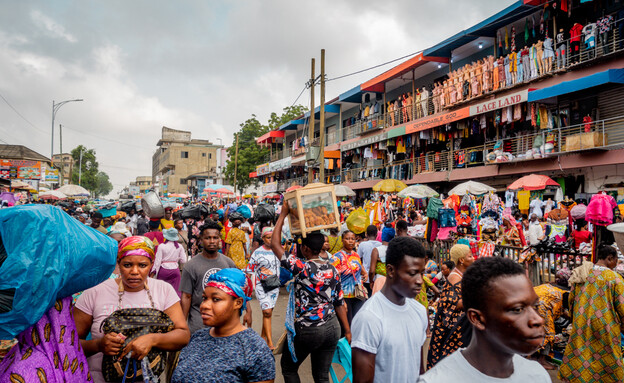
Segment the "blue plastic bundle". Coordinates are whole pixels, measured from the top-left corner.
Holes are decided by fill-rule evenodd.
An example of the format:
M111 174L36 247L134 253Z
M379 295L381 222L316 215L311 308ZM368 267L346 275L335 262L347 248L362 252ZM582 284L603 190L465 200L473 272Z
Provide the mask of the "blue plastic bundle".
M247 206L246 205L242 205L238 207L236 211L241 214L242 214L245 219L249 219L252 215L251 209Z
M0 210L0 302L0 339L11 339L27 328L34 324L53 306L55 301L94 286L106 280L113 272L116 260L117 248L116 241L85 225L63 212L60 208L47 205L24 205Z

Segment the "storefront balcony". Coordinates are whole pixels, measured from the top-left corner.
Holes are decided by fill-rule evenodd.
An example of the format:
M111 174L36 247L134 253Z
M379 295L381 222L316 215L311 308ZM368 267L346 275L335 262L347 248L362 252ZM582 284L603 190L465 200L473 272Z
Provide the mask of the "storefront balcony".
M291 151L289 148L278 151L274 151L274 152L270 154L270 161L275 161L280 160L287 157L291 156Z

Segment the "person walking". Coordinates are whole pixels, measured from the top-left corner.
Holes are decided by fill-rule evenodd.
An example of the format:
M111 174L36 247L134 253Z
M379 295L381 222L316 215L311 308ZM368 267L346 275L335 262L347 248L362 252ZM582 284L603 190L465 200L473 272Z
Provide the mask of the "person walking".
M263 244L254 251L244 272L255 276L255 292L261 308L263 316L263 321L261 337L265 340L270 349L274 349L272 338L272 325L271 321L273 310L276 304L279 294L280 280L280 260L276 257L271 248L271 240L273 233L273 229L269 227L265 227L262 232L261 236Z
M617 266L618 260L617 250L613 246L602 245L598 251L596 264L586 261L581 266L574 269L568 282L571 286L569 301L571 306L572 324L569 341L565 349L558 376L564 381L573 383L590 382L624 382L624 368L622 362L621 338L622 334L620 325L624 322L624 280L613 269Z
M187 262L187 257L182 246L178 242L179 237L177 228L171 228L163 230L164 243L160 244L157 250L154 264L152 270L152 275L157 279L165 281L172 285L179 297L181 297L180 288L180 283L181 277L180 268Z
M418 383L445 383L449 382L476 383L488 382L513 383L522 382L551 383L550 376L540 364L523 357L536 351L540 346L544 338L543 320L537 312L536 307L539 300L522 266L510 259L501 257L487 257L476 260L466 271L461 282L462 286L461 298L471 325L472 337L467 347L458 349L442 360L419 378Z
M243 219L242 215L236 212L230 214L229 219L233 227L227 232L225 241L226 245L225 250L225 255L234 261L236 267L242 270L246 267L248 256L246 244L246 239L245 232L240 229Z
M450 250L451 259L456 265L447 278L448 282L442 289L440 299L438 303L437 312L434 321L433 329L427 361L427 366L432 367L441 360L452 353L460 347L467 344L470 336L470 324L467 320L463 307L462 298L462 289L461 282L463 275L469 267L474 261L470 247L466 245L456 244Z
M324 243L324 237L320 232L310 233L303 239L301 245L297 247L297 253L284 258L285 254L280 241L284 221L289 212L288 202L284 202L271 241L271 247L275 255L281 259L282 266L292 272L294 277L286 320L286 327L288 331L288 347L284 347L281 359L281 368L285 383L300 383L298 369L307 357L311 355L312 374L315 383L329 383L329 370L340 335L340 323L345 330L345 337L350 343L351 333L344 302L340 275L333 265L321 259L319 255Z
M366 230L366 240L360 243L357 252L362 262L363 270L364 273L370 273L371 265L371 255L373 250L379 246L381 246L381 242L377 240L378 228L374 225L369 225ZM367 290L369 297L371 294L372 290L369 282L362 283Z
M423 274L425 270L425 249L416 239L408 237L398 237L389 242L386 254L386 281L381 291L366 302L353 320L352 353L354 383L372 382L381 383L390 382L403 383L414 382L424 370L421 362L428 321L426 309L414 299L423 287Z
M343 249L334 255L335 259L333 265L340 274L342 287L344 295L344 300L346 305L348 322L351 324L353 318L362 306L367 297L363 284L367 279L367 274L362 265L360 257L354 249L356 244L356 239L355 234L351 231L347 231L342 234Z

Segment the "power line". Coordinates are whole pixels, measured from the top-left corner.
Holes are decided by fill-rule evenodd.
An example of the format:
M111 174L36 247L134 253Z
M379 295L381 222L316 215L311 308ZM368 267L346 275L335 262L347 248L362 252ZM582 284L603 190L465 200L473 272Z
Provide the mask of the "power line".
M48 132L46 132L41 129L37 127L33 124L27 119L14 107L8 101L0 92L0 97L13 111L25 121L36 130L44 134Z
M394 59L377 65L360 70L350 73L335 77L336 78L327 79L326 82L332 81L340 79L358 74L374 69L402 60L416 55L422 52L423 51L420 51L413 53Z
M306 83L300 93L295 100L291 105L292 108L299 99L304 92L305 90L309 88L309 83Z
M146 149L153 150L153 148L149 148L146 146L141 146L131 143L120 141L114 140L107 137L98 135L88 132L72 128L65 125L62 127L71 130L80 134L91 136L104 140L123 145L129 146L135 148L141 148Z

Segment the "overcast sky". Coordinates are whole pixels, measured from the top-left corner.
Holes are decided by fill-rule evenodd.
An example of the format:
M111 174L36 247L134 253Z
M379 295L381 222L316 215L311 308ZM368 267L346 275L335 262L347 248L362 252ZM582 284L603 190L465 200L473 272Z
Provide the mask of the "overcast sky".
M101 169L109 174L116 192L140 175L151 175L151 159L163 126L192 131L193 137L231 145L234 130L254 113L265 123L269 114L292 104L309 77L310 58L317 57L318 66L321 48L326 48L326 69L329 79L425 49L503 9L514 2L509 0L470 0L333 1L253 0L224 1L208 0L186 1L8 1L4 0L0 14L0 94L5 100L0 99L0 140L7 143L25 145L49 158L52 101L83 98L84 102L67 104L57 112L54 153L59 153L58 123L63 124L63 150L67 152L80 144L96 150ZM327 100L387 70L388 66L328 83ZM298 101L309 106L307 91Z

